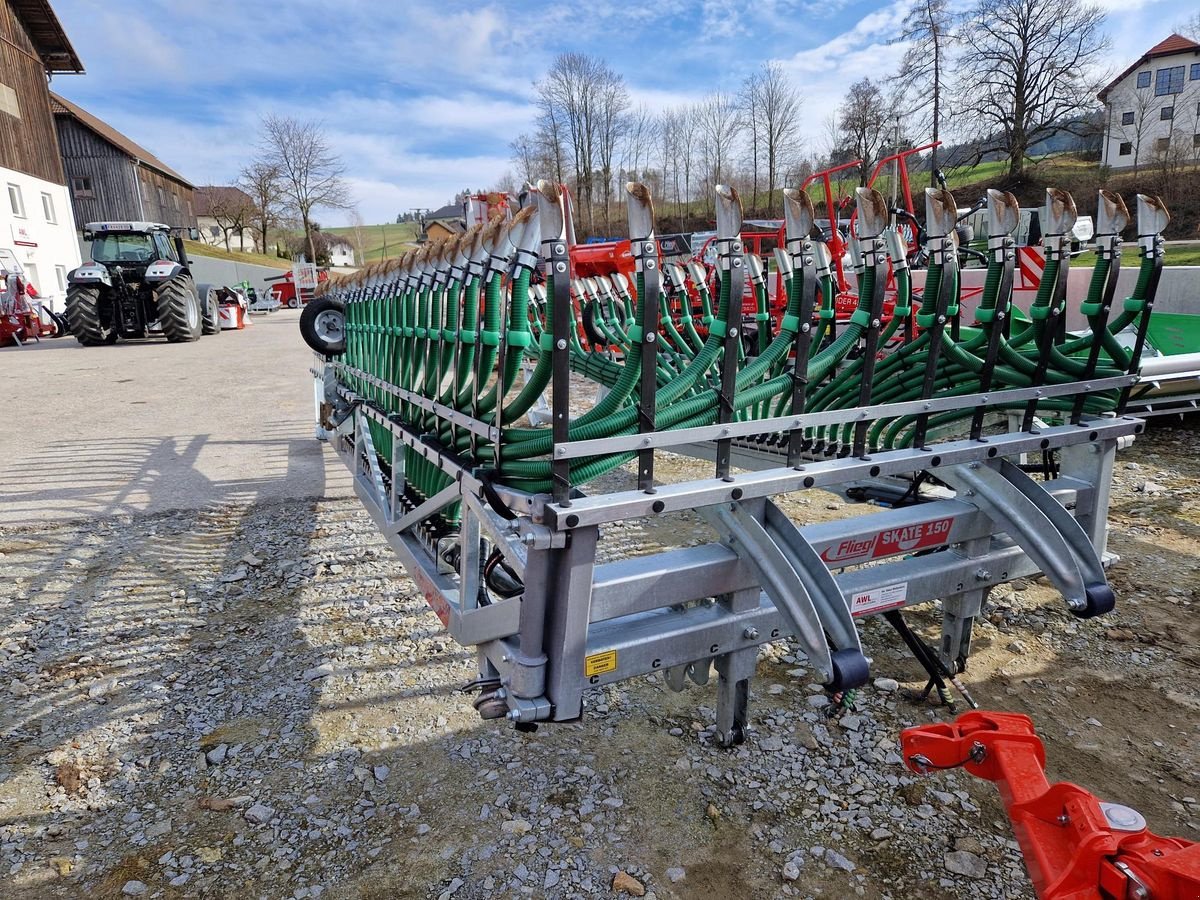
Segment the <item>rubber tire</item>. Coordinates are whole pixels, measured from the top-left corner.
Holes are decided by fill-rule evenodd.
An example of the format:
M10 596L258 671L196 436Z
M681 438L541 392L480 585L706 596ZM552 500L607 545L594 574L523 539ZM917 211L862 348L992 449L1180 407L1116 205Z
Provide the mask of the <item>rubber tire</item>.
M83 346L98 346L115 342L117 335L116 329L102 325L100 310L100 289L86 285L71 285L67 292L66 303L66 319L70 331Z
M213 287L208 284L199 284L197 288L197 293L200 303L202 322L202 335L208 335L220 334L220 305Z
M294 297L289 298L287 305L288 309L296 309L300 307L300 299L296 296L292 296Z
M197 340L201 337L203 325L199 299L191 282L176 277L159 288L155 296L159 323L163 334L169 342L187 342Z
M207 285L203 285L197 293L200 298L203 335L218 335L221 330L220 304L216 291Z
M302 337L307 345L316 352L328 356L339 356L346 350L344 323L345 309L342 301L329 297L323 297L306 304L301 315L299 324ZM326 312L336 312L342 316L343 325L341 339L335 342L331 342L321 336L317 331L317 318Z

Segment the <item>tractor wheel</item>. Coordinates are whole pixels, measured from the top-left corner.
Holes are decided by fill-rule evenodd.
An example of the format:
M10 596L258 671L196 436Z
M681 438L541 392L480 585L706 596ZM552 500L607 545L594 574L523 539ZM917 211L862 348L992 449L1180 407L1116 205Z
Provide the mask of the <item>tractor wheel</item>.
M99 289L83 285L72 285L68 291L66 299L66 318L70 332L74 335L79 343L85 346L96 346L115 342L117 335L116 330L104 324L101 317Z
M296 309L300 307L300 300L298 296L294 296L288 299L287 307L291 309Z
M300 318L300 328L303 339L315 352L328 356L340 355L346 350L345 316L344 305L341 301L328 297L313 300L305 306Z
M185 342L197 340L201 336L203 327L200 303L193 284L189 281L185 282L181 279L173 279L160 287L155 296L159 323L165 336L169 342Z
M205 285L200 292L200 300L202 311L202 331L204 335L216 335L220 333L221 327L219 298L216 289Z

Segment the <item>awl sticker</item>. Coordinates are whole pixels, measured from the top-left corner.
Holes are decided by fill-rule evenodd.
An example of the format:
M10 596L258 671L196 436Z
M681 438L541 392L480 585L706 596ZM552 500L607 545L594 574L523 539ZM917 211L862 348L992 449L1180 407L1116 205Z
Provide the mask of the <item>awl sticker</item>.
M907 583L899 583L857 593L851 597L851 613L855 616L872 614L904 606L907 598Z

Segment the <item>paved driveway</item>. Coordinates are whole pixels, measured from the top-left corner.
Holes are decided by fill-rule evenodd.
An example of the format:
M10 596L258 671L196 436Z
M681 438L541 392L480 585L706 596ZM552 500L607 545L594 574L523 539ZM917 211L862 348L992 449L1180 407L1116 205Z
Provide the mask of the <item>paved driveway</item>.
M346 469L312 435L313 407L311 380L306 373L313 356L299 337L297 310L256 316L252 326L185 344L168 344L160 339L84 349L70 336L20 348L0 349L0 367L6 387L4 429L0 433L0 525L207 507L219 504L344 495L350 491Z

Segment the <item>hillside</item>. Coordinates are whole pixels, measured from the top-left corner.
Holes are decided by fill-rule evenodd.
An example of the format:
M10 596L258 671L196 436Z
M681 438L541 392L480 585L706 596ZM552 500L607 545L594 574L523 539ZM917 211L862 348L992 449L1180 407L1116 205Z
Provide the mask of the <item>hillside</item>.
M405 251L414 247L417 234L417 227L415 223L365 225L361 227L363 246L365 259L360 261L365 264L399 256ZM350 241L358 253L354 227L323 228L326 233L339 235Z

